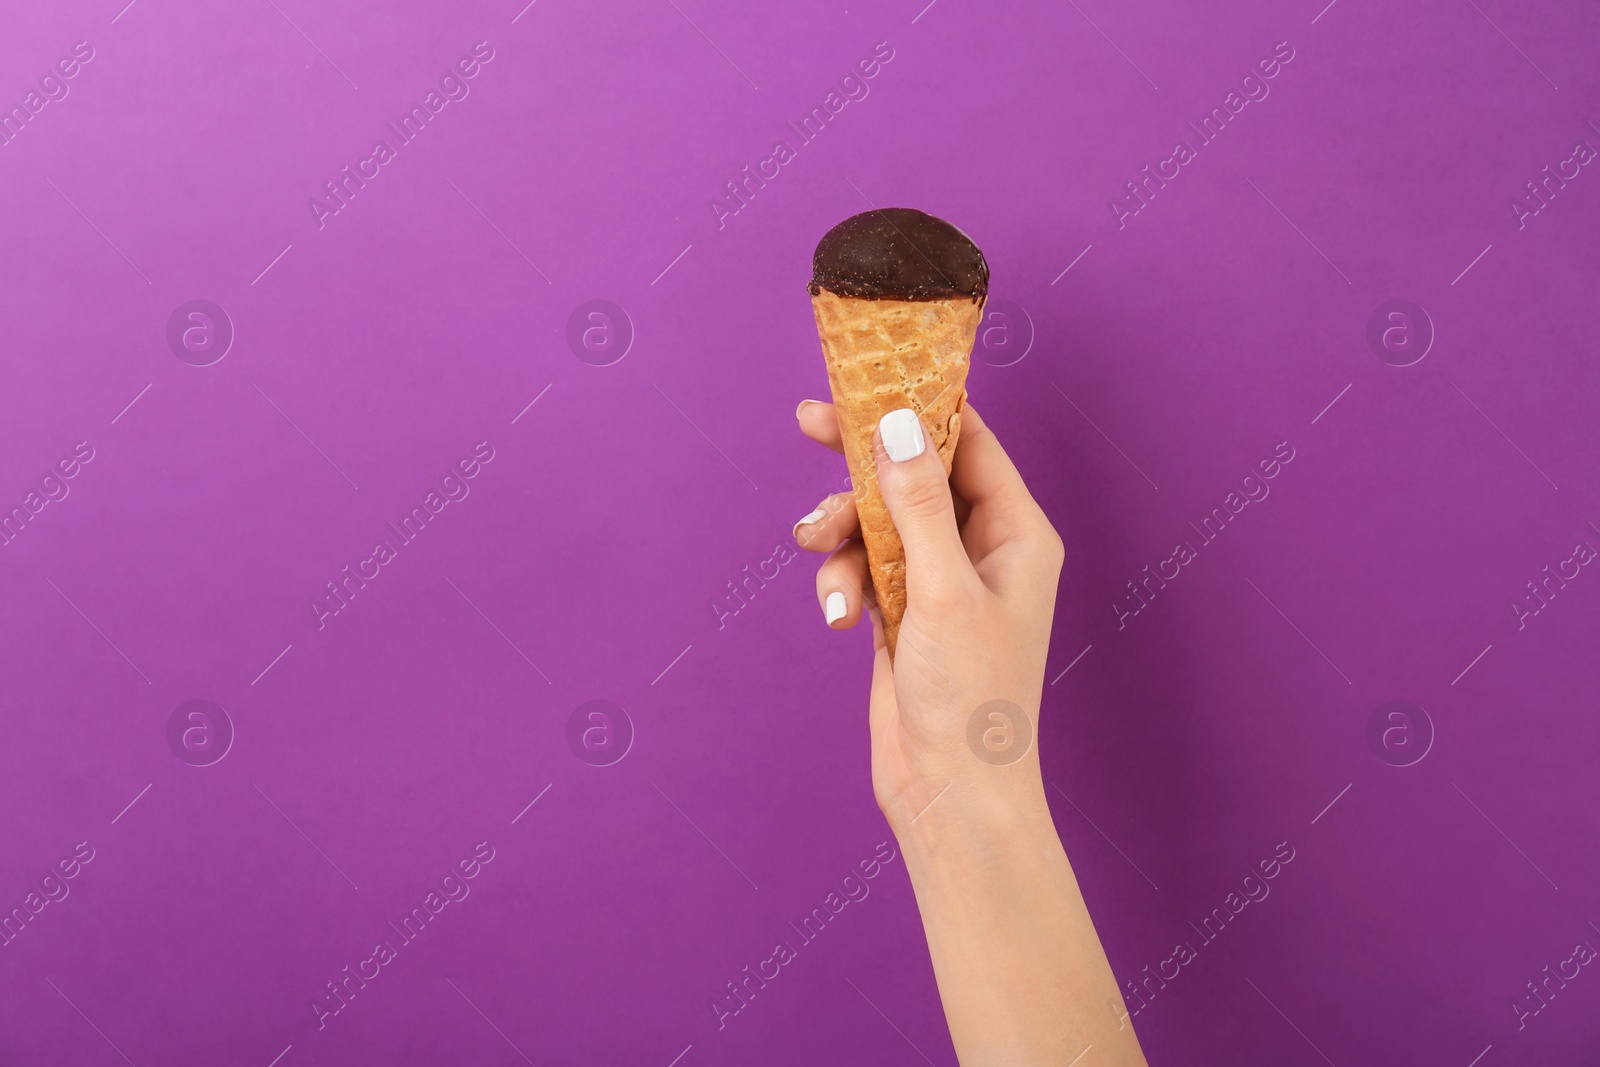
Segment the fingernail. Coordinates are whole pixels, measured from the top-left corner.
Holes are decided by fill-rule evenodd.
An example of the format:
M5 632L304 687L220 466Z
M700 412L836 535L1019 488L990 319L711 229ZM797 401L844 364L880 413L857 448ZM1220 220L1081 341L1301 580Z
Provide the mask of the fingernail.
M828 593L825 604L825 621L828 626L832 627L834 623L844 618L847 613L847 606L844 594L838 590Z
M797 537L800 527L812 524L825 517L826 513L824 509L818 508L805 516L794 525L792 535Z
M880 420L879 431L886 452L892 461L903 462L921 455L925 448L925 440L918 414L910 408L902 408L889 413Z
M809 404L821 403L821 401L810 399L803 399L797 406L795 413L797 420L804 407Z

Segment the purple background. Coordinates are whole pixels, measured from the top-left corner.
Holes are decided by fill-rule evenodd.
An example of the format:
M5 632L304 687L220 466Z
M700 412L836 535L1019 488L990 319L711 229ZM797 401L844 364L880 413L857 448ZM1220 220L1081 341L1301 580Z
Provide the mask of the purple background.
M999 9L960 0L751 7L722 0L421 4L70 2L9 6L0 25L0 100L9 108L82 39L95 56L0 152L0 451L6 512L82 440L95 456L0 552L5 742L0 751L0 912L10 913L81 840L95 856L0 954L0 1062L7 1064L681 1064L954 1063L908 881L899 859L721 1029L710 1005L888 835L869 788L864 704L869 637L824 629L805 556L739 602L729 592L846 473L793 428L795 402L827 391L804 286L812 245L833 222L874 205L915 205L958 222L989 255L995 305L969 387L1068 543L1039 740L1057 822L1120 980L1133 982L1188 940L1199 953L1135 1018L1153 1064L1567 1064L1600 1062L1600 974L1588 966L1520 1029L1513 1001L1584 942L1600 947L1598 576L1587 566L1520 627L1512 602L1583 542L1600 548L1593 354L1600 169L1588 164L1520 227L1511 199L1600 134L1600 12L1583 3L1426 0L1414 5L1042 3ZM469 87L320 229L307 204L481 40L495 50ZM310 602L482 440L495 450L470 487L320 630ZM321 1031L311 1002L483 840L496 858ZM1110 204L1284 40L1294 59L1121 228ZM196 297L225 308L238 336L221 362L196 368L168 349L168 316ZM592 698L618 702L637 734L621 763L587 766L565 740L572 710ZM168 717L190 698L217 702L237 733L222 762L190 767L167 744ZM1396 368L1368 347L1368 317L1391 298L1421 306L1438 335L1421 362ZM620 305L637 335L621 362L597 368L568 347L567 318L592 298ZM1368 718L1390 699L1421 704L1436 736L1413 766L1368 743ZM894 55L810 144L788 129L882 40ZM1211 545L1190 530L1283 441L1295 456ZM1192 929L1283 841L1296 858L1208 945ZM797 155L720 226L710 201L783 138ZM1183 539L1199 556L1119 629L1118 598Z

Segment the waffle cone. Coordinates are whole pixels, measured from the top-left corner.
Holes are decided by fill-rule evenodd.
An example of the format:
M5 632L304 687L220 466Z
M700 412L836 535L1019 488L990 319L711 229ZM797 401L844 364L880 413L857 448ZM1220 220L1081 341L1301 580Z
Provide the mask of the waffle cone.
M982 313L983 302L961 297L946 300L914 301L845 297L823 290L811 299L840 427L873 584L890 655L895 653L900 625L907 607L904 547L879 491L872 448L873 434L881 417L894 410L908 407L918 412L949 475L958 438L971 352Z

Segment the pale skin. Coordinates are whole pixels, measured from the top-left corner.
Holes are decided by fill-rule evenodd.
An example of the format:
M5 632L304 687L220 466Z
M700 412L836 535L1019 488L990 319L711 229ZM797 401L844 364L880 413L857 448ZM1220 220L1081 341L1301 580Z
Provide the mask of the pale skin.
M1063 543L996 439L970 405L965 406L950 478L933 448L897 463L874 439L878 483L906 549L908 602L892 663L875 606L852 494L834 494L820 504L823 516L795 528L801 547L829 555L816 576L819 607L841 592L847 609L832 627L846 630L868 616L874 628L874 664L869 702L872 778L877 801L901 847L917 900L952 1041L963 1067L1142 1067L1146 1062L1046 802L1036 743L1011 764L985 761L968 744L969 721L980 705L1002 699L1021 709L1036 730ZM800 428L809 438L840 452L840 431L832 404L807 400L796 410Z

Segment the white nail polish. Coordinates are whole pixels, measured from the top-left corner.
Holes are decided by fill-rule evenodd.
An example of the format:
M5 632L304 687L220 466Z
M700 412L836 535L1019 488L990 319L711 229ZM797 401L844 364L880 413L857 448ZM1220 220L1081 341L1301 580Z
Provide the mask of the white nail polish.
M925 448L925 440L918 414L910 408L902 408L889 413L880 420L879 429L886 453L894 462L903 462L920 456Z
M809 525L818 521L826 516L826 512L823 508L818 508L805 516L794 525L792 532L792 536L797 536L800 527Z
M848 610L844 594L838 590L828 593L825 604L825 622L830 627L836 622L844 618Z

